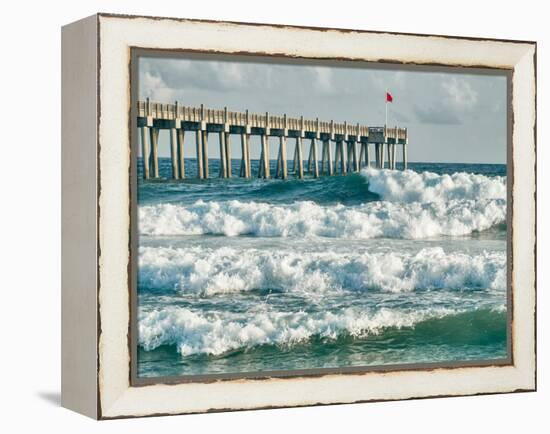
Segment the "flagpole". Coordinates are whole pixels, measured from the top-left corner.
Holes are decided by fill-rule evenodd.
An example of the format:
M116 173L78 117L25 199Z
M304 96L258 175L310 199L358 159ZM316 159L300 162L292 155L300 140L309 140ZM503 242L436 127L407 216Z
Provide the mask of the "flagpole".
M387 127L387 103L388 105L387 96L388 91L386 88L385 101L385 125L383 126Z

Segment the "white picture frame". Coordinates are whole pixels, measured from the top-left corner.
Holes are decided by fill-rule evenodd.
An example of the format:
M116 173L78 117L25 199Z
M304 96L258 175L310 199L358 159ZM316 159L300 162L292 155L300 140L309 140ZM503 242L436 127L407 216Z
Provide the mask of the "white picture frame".
M527 41L513 41L256 24L98 14L63 27L62 36L62 405L93 418L102 419L325 404L531 391L536 390L536 294L535 263L536 231L536 43ZM240 378L172 383L133 384L131 376L131 224L131 53L134 48L159 50L271 56L325 60L349 60L410 65L500 69L510 72L511 119L509 154L511 211L509 217L511 237L509 259L511 294L511 363L497 365L363 371L294 376L283 378Z

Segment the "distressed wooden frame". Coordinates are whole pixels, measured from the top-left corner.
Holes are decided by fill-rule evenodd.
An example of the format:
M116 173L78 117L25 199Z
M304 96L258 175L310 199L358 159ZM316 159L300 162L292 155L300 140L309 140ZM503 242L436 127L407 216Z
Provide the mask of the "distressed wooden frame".
M62 405L96 419L277 407L529 391L536 389L536 342L535 338L536 300L535 257L536 235L536 43L530 42L389 33L348 30L98 14L63 27L62 36L62 171ZM453 367L430 366L419 369L363 370L344 372L295 373L289 377L205 379L193 381L138 384L131 377L131 217L132 213L131 168L131 52L135 48L174 51L276 56L321 60L351 60L409 65L445 66L507 70L511 76L511 116L509 163L514 169L508 184L512 200L511 221L510 282L512 290L512 357L510 363Z

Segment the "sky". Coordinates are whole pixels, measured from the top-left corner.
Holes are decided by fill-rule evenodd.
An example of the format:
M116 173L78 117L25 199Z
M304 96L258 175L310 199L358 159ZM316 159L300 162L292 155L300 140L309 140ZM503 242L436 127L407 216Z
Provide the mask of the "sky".
M402 69L382 69L377 65L342 62L321 63L252 57L227 58L186 55L178 58L140 57L138 65L138 92L140 100L148 97L154 102L172 103L177 100L181 105L213 108L264 113L293 116L339 122L358 123L370 126L383 126L385 117L385 91L390 91L394 101L388 104L388 125L407 127L409 132L408 161L427 162L497 163L505 163L507 129L506 112L506 76L464 73ZM159 140L159 156L169 156L169 132L161 129ZM185 157L195 157L194 133L186 134ZM219 156L217 137L212 136L209 142L210 159ZM251 158L259 157L259 137L252 137ZM233 141L232 158L240 158L240 143L236 135ZM270 146L271 158L276 158L277 146Z

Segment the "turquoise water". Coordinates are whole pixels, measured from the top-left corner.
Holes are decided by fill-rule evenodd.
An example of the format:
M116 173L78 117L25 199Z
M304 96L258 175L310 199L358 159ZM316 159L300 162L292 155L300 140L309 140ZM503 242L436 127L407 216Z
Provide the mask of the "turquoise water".
M138 311L138 375L142 377L192 375L379 365L501 359L507 357L506 290L506 165L411 163L407 172L369 169L347 176L281 180L238 179L239 161L233 160L233 179L194 180L194 160L186 162L187 181L156 180L138 183L139 208ZM170 178L170 160L160 159L161 177ZM210 160L210 175L218 176L217 161ZM253 173L257 173L257 161L253 161Z

